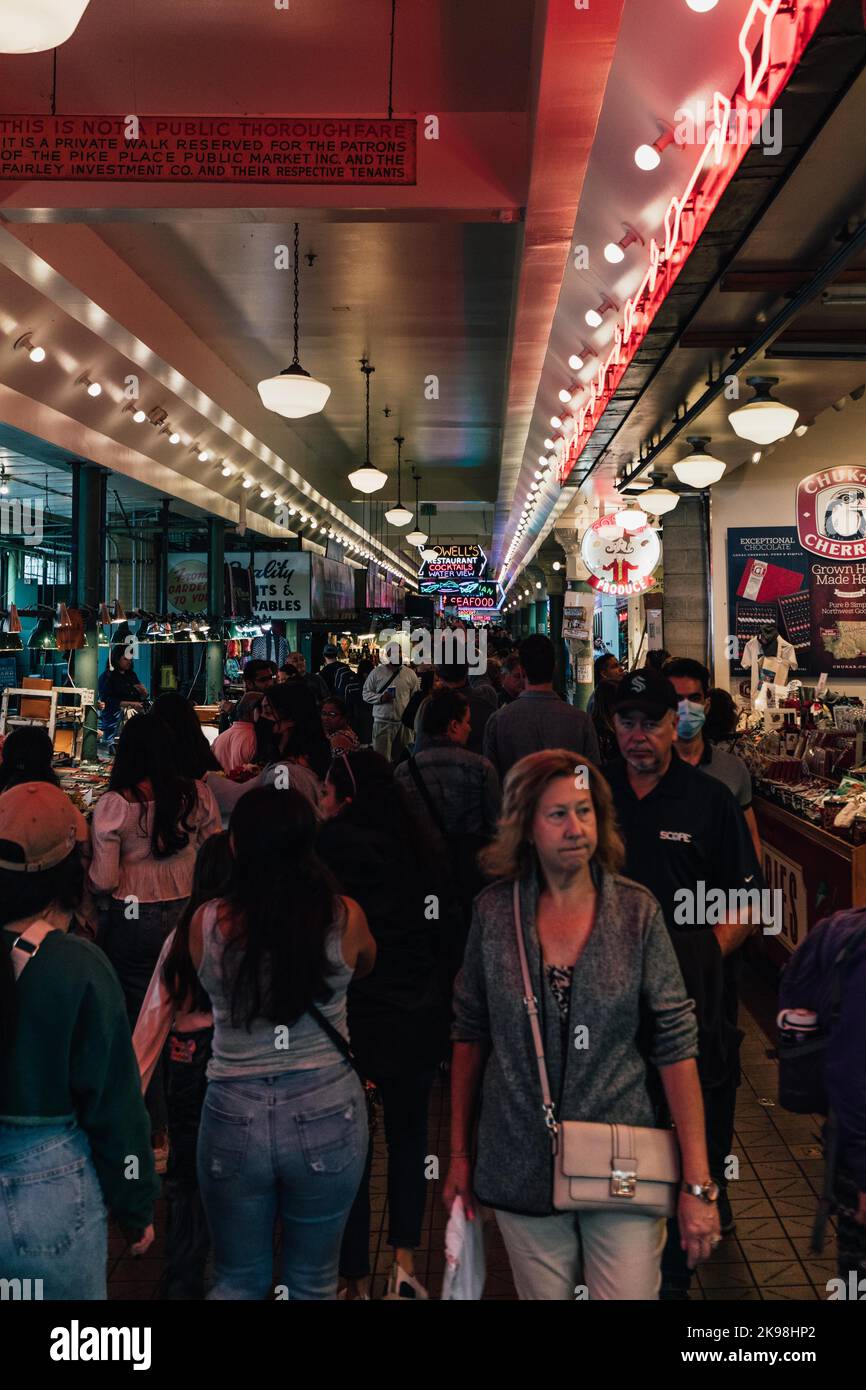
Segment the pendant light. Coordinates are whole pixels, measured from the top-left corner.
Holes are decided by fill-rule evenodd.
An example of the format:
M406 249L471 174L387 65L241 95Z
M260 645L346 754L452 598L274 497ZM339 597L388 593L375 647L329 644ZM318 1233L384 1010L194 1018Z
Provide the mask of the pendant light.
M680 482L698 489L702 489L711 485L719 480L725 472L726 466L724 462L708 453L706 447L710 441L710 437L689 437L688 442L692 447L692 452L682 461L673 464L674 473Z
M428 539L428 533L424 532L418 528L418 523L420 519L420 510L419 493L420 477L413 467L412 473L416 486L416 505L415 509L416 523L416 529L411 532L407 533L406 538L412 545L419 546L423 545Z
M0 52L12 54L29 54L57 48L68 40L75 30L90 0L0 0Z
M298 419L320 412L324 407L331 393L330 387L314 378L301 367L299 354L299 225L294 223L294 312L293 316L294 352L292 364L275 377L268 378L258 383L258 391L263 404L269 409L286 418Z
M397 504L385 513L385 519L389 524L399 527L406 525L412 520L412 512L402 505L401 492L401 457L402 445L405 441L404 436L398 436L393 438L397 446L397 487L398 493Z
M679 495L668 488L664 484L664 475L659 472L651 475L649 488L641 493L639 504L643 509L654 516L658 517L673 511L679 503Z
M420 553L421 561L429 563L439 559L439 551L435 546L432 534L421 547Z
M387 483L387 474L373 465L370 459L370 377L375 370L369 363L368 359L364 358L361 361L361 370L365 377L366 417L366 451L364 465L348 475L352 487L366 495L380 490Z
M747 384L755 390L755 398L729 414L729 422L739 437L761 445L772 444L791 434L799 417L797 410L774 399L771 394L771 388L778 384L778 378L756 376L747 379Z
M649 523L649 518L646 512L642 510L643 497L640 504L636 503L630 503L615 513L615 521L617 525L629 532L640 530Z

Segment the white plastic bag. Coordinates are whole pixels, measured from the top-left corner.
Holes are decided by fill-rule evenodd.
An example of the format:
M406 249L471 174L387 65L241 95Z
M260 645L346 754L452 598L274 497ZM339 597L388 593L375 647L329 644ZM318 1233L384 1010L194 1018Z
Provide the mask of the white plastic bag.
M446 1267L441 1297L442 1301L476 1301L482 1298L486 1277L486 1264L482 1213L477 1207L474 1221L467 1221L462 1201L459 1196L454 1201L445 1234Z

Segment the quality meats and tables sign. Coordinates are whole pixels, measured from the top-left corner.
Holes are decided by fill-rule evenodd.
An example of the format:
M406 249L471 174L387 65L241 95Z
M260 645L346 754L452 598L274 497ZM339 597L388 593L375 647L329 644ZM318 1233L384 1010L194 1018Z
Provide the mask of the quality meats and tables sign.
M0 180L65 180L260 183L310 185L415 185L417 121L408 119L312 117L76 116L0 115Z

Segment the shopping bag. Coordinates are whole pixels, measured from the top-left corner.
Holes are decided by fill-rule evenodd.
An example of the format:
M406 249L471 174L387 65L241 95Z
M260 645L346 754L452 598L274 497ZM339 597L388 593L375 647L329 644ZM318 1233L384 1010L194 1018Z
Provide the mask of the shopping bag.
M441 1298L445 1301L473 1301L482 1299L486 1276L486 1265L482 1213L476 1209L476 1218L472 1221L467 1220L461 1199L459 1195L454 1201L445 1234L445 1247L446 1267Z

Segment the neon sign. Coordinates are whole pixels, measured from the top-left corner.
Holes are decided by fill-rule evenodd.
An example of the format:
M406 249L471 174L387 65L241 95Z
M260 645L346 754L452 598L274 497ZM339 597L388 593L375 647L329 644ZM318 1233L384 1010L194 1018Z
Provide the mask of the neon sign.
M736 140L730 141L729 128L732 106L739 116L744 105L753 108L750 117L764 119L791 76L832 0L752 0L737 40L743 63L743 75L732 99L714 92L711 130L681 196L672 198L665 213L663 237L649 241L647 270L635 294L625 304L621 322L616 324L612 347L589 386L589 397L575 416L573 436L559 470L560 486L569 477L657 314L751 144L754 120L735 120Z

